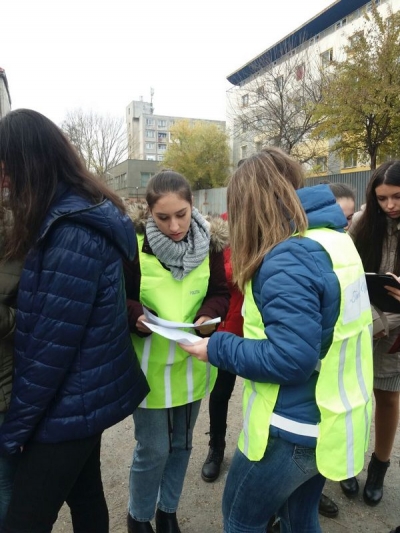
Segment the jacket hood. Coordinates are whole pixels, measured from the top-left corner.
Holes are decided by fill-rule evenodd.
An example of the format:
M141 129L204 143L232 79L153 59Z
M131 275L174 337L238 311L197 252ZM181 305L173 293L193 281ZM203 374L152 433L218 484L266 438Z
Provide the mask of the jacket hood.
M228 222L217 216L210 217L204 216L209 225L210 235L210 249L215 252L220 252L228 246L229 242ZM138 234L144 234L145 232L146 224L148 216L148 210L146 204L133 204L128 207L128 213L133 223L135 229Z
M39 234L38 243L42 241L52 226L67 218L84 226L91 227L108 239L119 249L121 254L126 258L130 260L134 258L136 250L136 240L133 225L128 215L123 214L119 210L111 201L107 199L95 205L89 200L77 194L68 188L61 186L44 220Z
M306 187L297 191L297 192L308 219L309 229L324 227L334 229L342 229L349 224L334 196L328 185L316 185L318 186Z

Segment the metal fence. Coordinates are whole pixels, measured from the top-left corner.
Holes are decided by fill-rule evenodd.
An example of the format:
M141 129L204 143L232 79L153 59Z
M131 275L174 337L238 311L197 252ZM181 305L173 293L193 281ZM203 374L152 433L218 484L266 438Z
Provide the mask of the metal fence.
M306 179L305 186L311 186L327 182L334 183L345 183L355 190L356 198L356 211L365 201L365 193L367 185L371 175L372 171L364 171L360 172L354 172L350 173L334 174L326 176L311 177ZM195 207L204 215L219 215L227 211L226 188L214 188L216 189L198 190L193 192Z
M357 211L364 202L365 204L365 193L372 171L364 171L329 175L327 176L311 177L306 179L306 186L311 186L326 182L335 183L344 183L355 189L356 201L356 209Z

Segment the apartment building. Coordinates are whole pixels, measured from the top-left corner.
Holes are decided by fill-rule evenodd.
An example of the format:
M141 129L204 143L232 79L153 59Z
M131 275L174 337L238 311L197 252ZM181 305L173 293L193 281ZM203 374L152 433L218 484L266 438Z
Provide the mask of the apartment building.
M4 69L0 67L0 118L7 114L11 109L11 99L6 75Z
M168 144L172 141L170 128L178 121L183 120L187 120L192 123L198 122L213 123L225 131L225 122L220 121L179 117L154 114L154 110L152 102L140 101L132 101L126 108L126 119L128 139L128 158L140 160L155 161L161 162L167 149Z
M385 14L389 6L394 13L400 9L400 0L337 0L324 10L227 77L232 86L227 92L227 126L232 133L231 144L234 166L241 159L260 149L264 143L290 147L307 119L304 102L311 92L317 90L316 80L322 69L326 69L333 60L341 60L344 56L344 47L350 44L365 27L366 23L364 14L372 10L372 4L376 5L380 13ZM329 141L315 140L307 133L297 147L296 157L307 161L309 173L333 174L365 169L358 160L356 153L350 155L344 159L329 151ZM298 113L298 131L292 126L292 131L285 131L285 111L293 117ZM276 94L276 100L280 105L278 112L273 109L273 100L271 93ZM292 95L292 99L286 99L282 96L287 91ZM267 103L263 97L268 90L269 99ZM269 135L264 135L267 128ZM273 135L276 128L276 139Z

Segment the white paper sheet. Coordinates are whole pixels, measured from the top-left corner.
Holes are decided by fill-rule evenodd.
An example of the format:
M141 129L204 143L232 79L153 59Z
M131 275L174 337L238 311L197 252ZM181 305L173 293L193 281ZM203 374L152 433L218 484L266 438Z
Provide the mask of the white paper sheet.
M193 327L196 326L192 323L182 323L166 320L158 317L153 314L147 309L143 306L144 314L148 323L149 323L166 328L174 328L172 329L181 328ZM217 318L208 320L201 324L201 326L216 324L221 322L221 318L219 317Z
M166 338L179 343L188 345L192 345L201 340L201 338L188 332L183 331L179 329L175 329L170 327L166 327L160 326L143 321L143 322L149 329L158 334Z

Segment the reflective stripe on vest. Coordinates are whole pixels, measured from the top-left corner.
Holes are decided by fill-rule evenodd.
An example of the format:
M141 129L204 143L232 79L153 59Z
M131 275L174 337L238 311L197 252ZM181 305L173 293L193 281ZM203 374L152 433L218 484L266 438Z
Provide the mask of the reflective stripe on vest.
M142 338L136 335L131 336L137 354L143 371L150 385L150 392L139 406L145 408L167 408L187 404L202 398L211 391L216 379L217 369L190 356L173 342L153 332L149 337ZM163 267L154 255L142 253L144 235L137 235L138 243L141 274L140 291L140 302L159 316L169 320L192 323L197 312L200 307L207 292L209 279L209 256L201 264L180 281L175 280L169 271Z
M361 261L350 238L342 233L326 229L308 230L304 236L318 241L330 256L340 285L341 297L339 316L335 326L331 345L321 364L320 372L316 388L316 401L321 413L321 422L316 426L293 421L273 413L279 390L279 385L257 383L245 380L243 399L244 425L239 440L239 447L250 460L259 460L263 457L268 440L269 424L296 434L318 438L316 451L318 468L323 475L331 479L339 480L354 476L361 471L364 461L364 454L368 446L371 417L372 371L371 313ZM244 313L245 320L244 329L245 338L266 338L261 315L254 301L250 282L246 290Z

